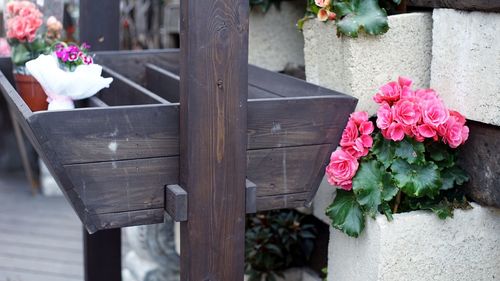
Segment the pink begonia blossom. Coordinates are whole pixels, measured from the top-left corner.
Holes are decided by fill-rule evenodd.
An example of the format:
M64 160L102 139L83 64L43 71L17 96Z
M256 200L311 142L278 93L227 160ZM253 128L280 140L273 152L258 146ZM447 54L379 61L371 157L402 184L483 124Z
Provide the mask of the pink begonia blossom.
M336 19L336 13L332 12L328 10L327 9L328 20L333 21Z
M320 7L323 8L324 8L330 5L331 1L332 0L315 0L315 4Z
M468 139L469 133L469 128L465 124L466 120L461 114L455 111L450 111L450 116L446 123L440 127L439 132L443 138L443 141L447 144L452 148L455 148L463 144Z
M390 104L391 105L395 102L399 100L401 95L401 86L396 82L391 82L387 84L386 84L381 87L379 92L373 98L375 102L380 103L384 102L384 101Z
M329 164L326 168L327 179L330 184L338 186L345 190L352 190L352 179L358 170L359 164L356 158L351 155L340 149L332 153Z
M416 100L408 98L399 100L394 106L393 109L393 119L404 125L409 126L413 126L417 124L420 120L421 116L420 108Z
M350 120L349 120L343 132L342 137L340 143L341 146L348 146L353 145L358 136L358 129L354 121Z
M355 112L350 115L350 119L355 122L355 124L359 126L362 123L368 121L368 119L369 117L367 112L365 111L357 111L359 112Z
M318 11L317 16L318 20L323 21L327 21L328 19L328 11L326 9L322 8Z
M388 103L384 102L383 102L379 108L377 112L377 118L376 123L378 128L382 129L386 129L389 127L393 120L392 116L392 112L391 108Z
M443 124L448 120L449 116L449 112L442 102L440 100L436 100L432 102L427 102L423 104L422 108L423 108L422 112L423 122L426 124L431 126L435 128Z
M7 31L7 37L10 39L16 39L22 42L30 42L34 41L36 37L36 33L42 24L42 14L37 8L34 4L28 1L14 1L7 4L7 19L6 23Z
M372 122L368 121L363 121L359 126L359 130L360 134L365 135L370 135L374 130L374 126Z
M405 134L405 131L403 125L399 123L393 122L388 128L386 132L386 134L388 138L393 140L394 141L400 141L404 138Z

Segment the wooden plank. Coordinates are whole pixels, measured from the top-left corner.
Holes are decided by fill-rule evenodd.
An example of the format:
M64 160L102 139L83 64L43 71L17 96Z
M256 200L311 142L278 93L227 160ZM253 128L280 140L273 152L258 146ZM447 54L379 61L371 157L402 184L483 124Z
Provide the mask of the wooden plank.
M121 229L115 229L111 230L104 230L91 235L84 230L84 269L85 281L121 281Z
M166 49L164 50L152 50L130 51L118 51L96 52L95 57L95 61L100 64L106 66L111 69L119 70L120 74L144 87L146 84L146 64L153 63L163 68L171 71L175 73L179 73L179 49Z
M179 87L180 79L178 74L169 71L153 64L146 64L146 88L150 89L153 92L171 102L179 102L179 98L180 92ZM248 85L248 99L271 98L277 98L282 97L275 94L251 85Z
M163 208L132 211L127 212L113 213L99 214L91 215L90 221L91 221L95 224L87 227L87 229L101 230L106 229L110 229L133 226L163 223L164 221L164 215L165 211L163 206Z
M111 69L103 66L103 77L112 77L113 81L109 88L102 89L96 96L105 103L111 106L130 105L153 104L161 103L168 104L169 102L153 93L150 91Z
M87 109L67 111L36 113L33 117L40 128L40 134L47 135L51 151L57 149L57 160L64 164L71 164L170 156L179 154L179 105L158 105L154 106L115 107L107 109ZM322 97L276 99L270 100L251 100L248 104L248 128L247 133L248 149L256 149L333 143L337 143L350 111L354 108L355 103L340 97ZM59 126L50 126L56 122ZM160 120L170 120L164 123Z
M165 209L172 219L177 222L187 221L188 201L188 197L187 193L183 188L178 185L167 185L165 191Z
M257 197L257 209L260 211L281 209L288 208L296 208L303 207L309 202L310 192L302 192L300 193L282 194L273 196L261 197Z
M500 127L472 121L468 121L467 124L470 129L469 139L459 150L459 163L468 173L470 177L470 181L464 185L464 189L472 199L480 204L500 208Z
M83 279L80 277L73 277L63 276L56 274L51 274L43 272L37 271L28 271L24 269L16 269L8 268L4 266L0 265L0 280L11 281L80 281Z
M79 34L80 38L91 45L93 51L114 50L119 50L119 44L120 6L120 1L104 1L96 5L94 1L80 1L80 6L79 10L80 14L79 19Z
M181 0L181 52L180 75L181 79L180 144L180 185L188 191L188 221L181 223L181 281L196 280L242 280L244 272L245 224L245 171L248 83L247 67L248 61L248 29L249 9L248 0Z
M87 100L89 108L90 107L108 107L109 105L102 101L102 100L95 96L91 97Z
M179 170L178 165L179 157L163 157L161 158L155 158L86 164L65 166L65 170L73 181L74 189L83 201L87 209L89 214L119 212L148 209L164 208L164 186L168 184L174 184L178 183L178 176Z
M41 259L40 258L36 260L31 259L29 260L13 256L6 256L0 255L0 265L4 266L8 265L7 270L9 268L16 269L20 269L28 271L39 271L45 273L56 275L63 276L70 278L82 278L82 270L81 265L58 263Z
M500 12L500 1L496 0L407 0L407 6L413 7L426 8L449 8L461 10L477 11L492 12Z

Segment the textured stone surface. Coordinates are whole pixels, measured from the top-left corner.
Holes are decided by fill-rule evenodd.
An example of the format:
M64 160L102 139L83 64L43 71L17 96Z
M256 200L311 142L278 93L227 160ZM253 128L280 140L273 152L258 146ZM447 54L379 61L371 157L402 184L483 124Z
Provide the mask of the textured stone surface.
M327 224L330 224L330 219L326 216L325 211L328 206L332 203L336 193L336 187L331 186L327 181L325 176L319 187L317 192L313 200L312 209L312 214L316 217Z
M499 34L500 26L500 13L468 12L449 9L435 9L433 15L434 24L433 33L433 57L431 71L431 87L437 90L448 106L461 112L469 119L500 126L500 38Z
M254 64L273 71L282 71L287 64L304 65L304 40L301 32L297 29L296 24L297 20L303 17L305 9L305 1L296 0L281 2L279 11L274 5L264 14L259 7L254 7L251 12L250 17L249 40L249 63Z
M365 230L359 238L351 238L336 230L331 231L328 277L328 281L386 281L403 280L420 281L479 280L483 281L500 279L500 209L488 208L474 204L474 209L465 211L456 209L454 219L440 220L432 213L421 211L394 215L394 222L388 222L385 217L379 215L376 220L369 219Z
M369 36L361 33L359 38L337 37L335 28L332 23L325 23L314 20L307 21L304 26L306 74L307 81L357 97L359 101L357 110L367 110L371 113L375 113L376 106L371 97L377 92L379 87L389 81L394 80L400 75L412 78L417 87L429 87L432 43L432 17L430 13L410 13L388 17L390 30L382 36Z

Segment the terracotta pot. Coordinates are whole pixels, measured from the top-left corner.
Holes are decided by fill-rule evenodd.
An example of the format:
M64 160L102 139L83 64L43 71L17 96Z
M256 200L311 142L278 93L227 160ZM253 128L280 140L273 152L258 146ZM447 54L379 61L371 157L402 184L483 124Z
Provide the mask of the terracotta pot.
M38 82L33 76L29 75L18 74L14 74L14 78L16 86L18 92L32 112L47 110L48 108L47 96L41 86Z

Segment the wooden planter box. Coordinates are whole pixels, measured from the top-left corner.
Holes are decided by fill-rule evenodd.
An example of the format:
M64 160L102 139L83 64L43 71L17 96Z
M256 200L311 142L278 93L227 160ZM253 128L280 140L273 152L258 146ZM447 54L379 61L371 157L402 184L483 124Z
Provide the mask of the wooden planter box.
M105 67L103 76L115 78L110 88L102 90L98 95L82 102L79 108L69 111L31 112L5 76L0 75L0 88L17 120L42 158L89 232L105 229L163 222L165 203L165 185L178 183L179 171L179 89L178 62L179 53L176 49L163 51L119 52L103 52L96 55L96 61ZM249 66L248 135L247 178L257 185L256 210L299 207L311 201L321 180L331 152L337 145L348 116L355 109L356 99L294 78ZM10 60L2 58L0 64L3 73L10 77Z

